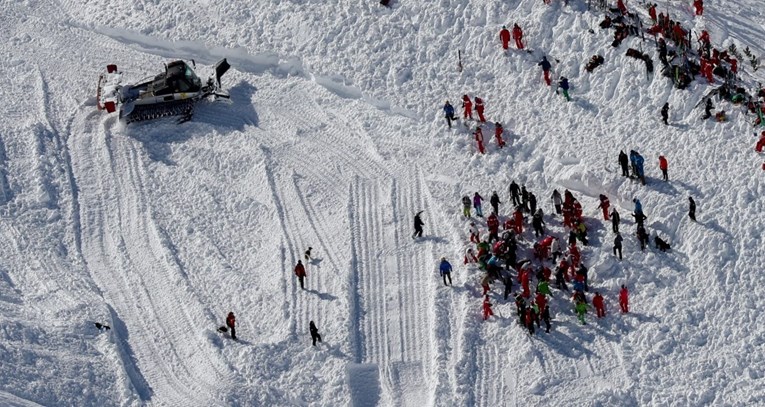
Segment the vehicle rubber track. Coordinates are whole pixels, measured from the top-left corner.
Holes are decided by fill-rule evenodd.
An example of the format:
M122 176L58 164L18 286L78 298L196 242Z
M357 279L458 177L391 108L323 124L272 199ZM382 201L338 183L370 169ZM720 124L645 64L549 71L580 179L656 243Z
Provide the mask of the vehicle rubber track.
M127 124L140 121L156 119L164 117L177 116L181 116L179 122L180 123L190 120L193 113L194 100L179 100L155 105L141 106L135 106L133 110L128 116L123 118Z

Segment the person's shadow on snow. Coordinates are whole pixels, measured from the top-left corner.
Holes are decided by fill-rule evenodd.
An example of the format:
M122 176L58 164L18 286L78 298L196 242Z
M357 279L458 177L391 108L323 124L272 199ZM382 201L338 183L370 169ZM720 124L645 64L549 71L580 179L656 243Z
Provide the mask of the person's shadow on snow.
M322 293L312 289L307 289L306 292L317 295L321 300L326 300L333 301L339 298L335 296L328 293Z
M320 264L323 260L323 258L313 258L310 260L310 264L315 266L319 266Z
M436 243L448 243L450 242L446 239L438 236L423 236L415 239L415 243L430 241Z

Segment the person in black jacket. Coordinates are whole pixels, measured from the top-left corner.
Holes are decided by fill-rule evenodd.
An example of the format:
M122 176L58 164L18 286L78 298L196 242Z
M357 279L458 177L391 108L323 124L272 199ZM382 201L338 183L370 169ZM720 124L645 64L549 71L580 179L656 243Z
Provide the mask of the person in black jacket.
M513 180L510 185L509 189L511 194L513 205L514 207L517 206L521 205L521 201L519 196L520 190L519 185L518 187L517 183Z
M611 218L612 226L613 233L619 233L620 216L615 207L611 214L610 213Z
M312 340L312 346L316 346L317 339L321 344L322 340L321 336L319 333L314 321L310 321L309 326L309 328Z
M696 206L695 202L692 197L689 196L689 215L690 219L696 222L696 220L695 216Z
M616 236L614 240L614 245L613 249L614 255L616 255L618 250L618 255L620 260L622 260L622 243L623 239L621 235L617 232Z
M493 191L493 193L490 198L490 203L493 209L494 213L499 214L498 211L498 205L502 203L501 202L499 197L496 191Z
M536 213L537 203L537 199L535 195L531 192L528 193L528 194L530 213L534 214Z
M662 120L665 125L668 125L668 116L669 106L668 102L666 103L665 103L661 110L661 114Z
M542 313L541 317L544 322L546 326L546 331L544 332L548 333L550 332L551 324L551 319L548 305L545 305L544 309L540 312Z
M424 225L424 222L422 221L420 216L423 211L419 211L415 216L414 221L414 227L415 231L412 237L412 238L421 237L423 232L422 226Z
M622 150L619 155L619 163L621 167L622 171L622 176L629 177L629 159L626 153Z

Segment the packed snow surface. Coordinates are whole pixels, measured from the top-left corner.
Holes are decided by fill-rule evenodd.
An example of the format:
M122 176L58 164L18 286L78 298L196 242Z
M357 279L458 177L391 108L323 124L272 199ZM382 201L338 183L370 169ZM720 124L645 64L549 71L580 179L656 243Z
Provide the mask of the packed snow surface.
M752 120L740 107L719 101L730 121L702 120L698 103L712 88L700 77L683 91L661 75L653 38L628 37L618 49L611 46L613 31L599 28L602 11L588 10L586 1L492 0L393 0L390 9L373 0L201 1L26 0L4 2L0 11L0 356L0 406L289 406L296 405L495 406L765 405L765 285L763 156L755 154ZM548 199L553 189L569 189L583 205L591 242L582 253L593 288L606 296L608 316L579 325L566 294L553 289L553 331L530 336L516 321L514 303L502 299L500 282L491 286L495 317L481 320L481 271L462 262L470 222L461 216L461 196L499 191L502 220L511 214L508 186L514 179L538 196L550 234L568 236ZM96 108L95 89L99 74L112 62L132 81L161 72L164 62L194 58L201 78L224 56L233 67L222 79L231 103L200 102L191 121L178 125L172 119L126 124ZM659 8L697 33L706 28L715 47L748 46L757 55L765 55L765 11L760 0L707 0L704 16L694 17L690 3L658 0ZM440 108L448 98L457 109L462 94L484 98L488 120L503 122L509 147L497 149L492 126L485 126L488 154L477 154L471 128L447 128ZM642 201L649 231L671 242L671 252L639 251L630 214L635 196ZM623 217L624 261L611 254L613 234L597 208L599 194L606 194ZM646 157L646 186L620 176L617 153L633 149ZM538 60L551 55L554 73L571 79L571 103L543 84ZM533 53L500 49L499 29L518 22ZM304 291L292 272L307 247L313 247ZM740 82L751 91L764 76L739 60ZM650 54L657 69L647 77L643 63L623 55L629 46ZM216 331L229 311L236 313L238 342ZM453 287L444 287L436 269L441 256L454 264ZM622 283L630 287L631 313L619 314L616 296ZM412 240L412 217L423 210L424 237ZM606 62L590 74L583 67L592 54L603 54ZM525 230L518 257L531 257L532 231ZM311 347L308 324L315 320L325 342ZM669 183L661 181L657 156L669 159ZM687 196L697 200L697 224L687 217ZM671 105L669 127L660 123L659 110L666 101ZM644 2L626 2L649 24ZM95 321L112 327L100 332Z

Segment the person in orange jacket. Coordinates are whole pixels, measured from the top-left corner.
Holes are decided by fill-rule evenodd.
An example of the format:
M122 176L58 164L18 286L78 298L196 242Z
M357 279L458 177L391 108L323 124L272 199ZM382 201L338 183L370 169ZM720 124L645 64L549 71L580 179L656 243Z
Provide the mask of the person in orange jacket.
M484 140L482 132L481 127L477 127L474 133L474 136L477 143L477 147L478 149L481 154L485 154Z
M483 304L483 319L486 320L491 316L493 315L492 305L489 300L489 296L485 294Z
M629 311L629 306L628 302L629 302L628 298L629 294L626 285L622 285L621 288L619 296L619 303L621 308L621 312L624 313L628 313Z
M480 122L484 123L486 121L483 114L484 110L484 105L483 100L479 97L475 97L475 107L476 111L478 114Z
M232 339L236 341L236 329L235 331L236 320L233 312L229 312L226 319L226 324L227 326L230 330Z
M523 37L523 33L522 29L517 25L519 24L514 24L512 35L512 36L516 43L516 47L520 50L524 50L524 46L522 41Z
M601 318L605 316L605 308L604 299L602 295L598 292L596 292L594 297L593 298L593 306L595 307L598 319L599 318Z
M472 119L472 102L468 96L467 95L463 95L462 100L463 114L463 118L466 119Z
M668 171L667 173L668 167L668 163L666 158L662 155L660 155L659 158L659 165L662 172L663 178L664 181L668 181Z
M507 30L506 26L503 26L500 32L499 36L502 43L503 50L507 50L509 47L509 43L511 36L510 37L510 32L511 31Z
M305 289L304 284L304 280L307 275L303 264L301 260L298 260L298 262L294 270L295 275L298 277L301 288L301 289Z
M703 0L694 0L693 4L695 9L695 15L700 16L703 14Z
M503 127L499 122L495 122L495 136L497 140L497 143L500 148L504 147L506 143L505 142L502 137L503 133Z

